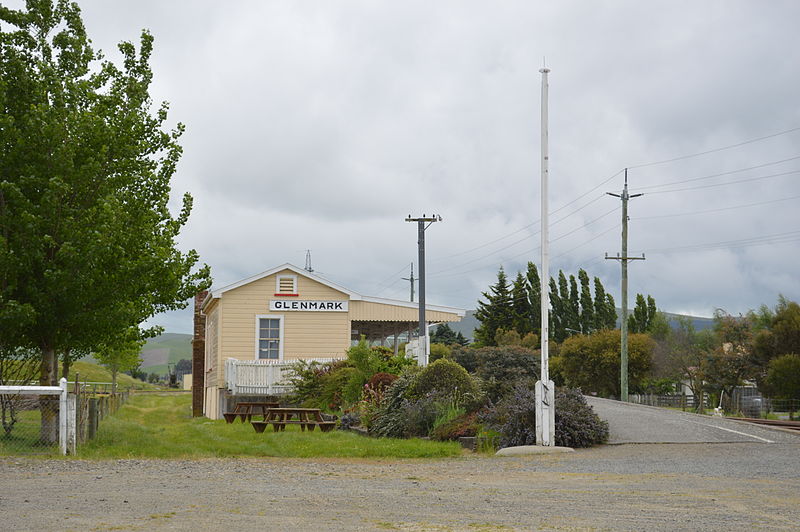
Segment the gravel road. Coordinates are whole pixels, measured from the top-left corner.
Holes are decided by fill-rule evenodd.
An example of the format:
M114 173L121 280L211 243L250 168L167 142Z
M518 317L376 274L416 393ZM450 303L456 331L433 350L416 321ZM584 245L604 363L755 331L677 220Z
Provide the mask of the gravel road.
M334 460L265 459L83 461L0 458L0 530L17 530L517 530L797 530L800 519L800 443L749 443L608 445L566 454L500 458L466 454L460 458L441 460Z
M609 443L722 443L749 442L772 443L800 443L800 433L790 433L748 423L723 418L642 405L621 402L607 399L585 396L587 401L598 415L609 423L610 436Z

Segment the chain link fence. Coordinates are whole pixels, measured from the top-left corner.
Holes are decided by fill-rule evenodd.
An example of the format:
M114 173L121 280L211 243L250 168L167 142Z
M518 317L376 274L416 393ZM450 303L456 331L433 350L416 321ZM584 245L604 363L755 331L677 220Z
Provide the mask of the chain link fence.
M39 454L53 454L59 452L59 396L51 395L0 394L0 420L2 424L0 431L0 455Z

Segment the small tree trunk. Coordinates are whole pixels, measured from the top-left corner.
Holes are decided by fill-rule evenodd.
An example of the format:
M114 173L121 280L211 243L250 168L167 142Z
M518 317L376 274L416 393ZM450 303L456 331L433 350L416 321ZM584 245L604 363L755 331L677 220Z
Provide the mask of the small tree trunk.
M40 438L42 443L49 444L57 443L58 439L58 400L56 396L40 396L40 405L41 419ZM40 385L45 386L55 386L57 383L57 357L53 348L46 346L42 348L42 355L40 379Z
M71 366L71 359L68 353L64 353L62 360L62 372L61 376L69 380L69 374Z

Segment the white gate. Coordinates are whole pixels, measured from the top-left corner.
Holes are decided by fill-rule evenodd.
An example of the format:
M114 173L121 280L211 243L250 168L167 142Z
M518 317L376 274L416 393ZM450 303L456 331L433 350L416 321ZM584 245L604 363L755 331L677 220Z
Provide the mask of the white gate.
M59 447L61 454L66 455L67 453L75 454L76 446L76 403L75 396L67 393L67 382L65 378L61 378L59 386L0 386L0 395L10 395L14 396L25 395L59 395L59 426L58 435Z

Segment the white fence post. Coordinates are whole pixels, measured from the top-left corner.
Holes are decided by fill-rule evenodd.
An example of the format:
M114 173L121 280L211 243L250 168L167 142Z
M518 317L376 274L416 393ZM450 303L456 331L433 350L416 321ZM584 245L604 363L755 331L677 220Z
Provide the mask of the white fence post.
M68 447L67 442L67 424L68 416L67 383L66 379L62 377L59 382L59 386L61 390L59 397L59 443L61 454L66 456Z

